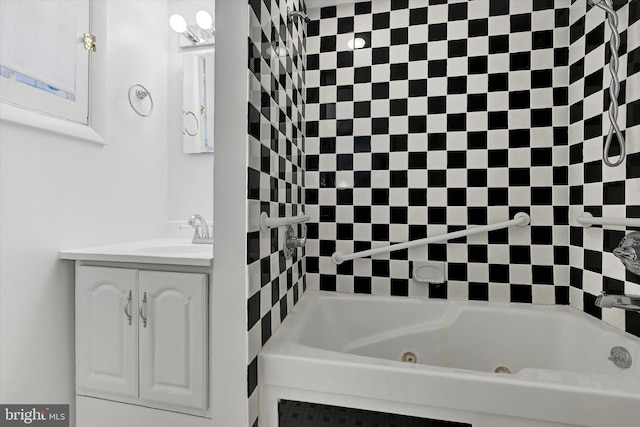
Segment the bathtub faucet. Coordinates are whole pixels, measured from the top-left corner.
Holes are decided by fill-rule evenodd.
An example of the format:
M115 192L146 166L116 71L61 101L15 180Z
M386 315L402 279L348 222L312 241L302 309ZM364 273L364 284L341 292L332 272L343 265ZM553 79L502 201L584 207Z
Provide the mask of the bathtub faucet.
M284 253L285 259L291 259L297 248L305 246L307 240L306 235L306 226L303 222L301 225L302 229L302 237L296 237L294 229L290 224L287 228L285 234Z
M624 265L626 269L635 274L640 275L640 231L636 231L628 234L622 238L618 246L612 252Z
M640 312L640 296L636 295L617 295L607 294L603 292L596 298L595 305L602 308L619 308L630 311Z

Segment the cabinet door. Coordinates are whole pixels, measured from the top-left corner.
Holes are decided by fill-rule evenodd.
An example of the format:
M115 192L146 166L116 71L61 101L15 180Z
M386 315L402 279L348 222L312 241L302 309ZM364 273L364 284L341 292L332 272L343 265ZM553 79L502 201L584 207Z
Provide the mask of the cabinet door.
M138 357L137 334L138 328L136 311L138 270L79 266L76 271L76 372L78 393L99 396L128 396L137 397L138 387Z
M140 389L140 398L147 401L200 409L206 409L207 363L207 318L206 314L207 298L206 286L207 282L205 274L141 271L139 277L139 285Z
M90 30L91 3L86 0L71 1L49 0L40 2L28 1L2 2L2 12L0 16L0 66L2 70L0 77L0 100L49 115L88 125L89 53L83 46L83 34ZM35 27L41 30L27 37L23 36L24 28Z

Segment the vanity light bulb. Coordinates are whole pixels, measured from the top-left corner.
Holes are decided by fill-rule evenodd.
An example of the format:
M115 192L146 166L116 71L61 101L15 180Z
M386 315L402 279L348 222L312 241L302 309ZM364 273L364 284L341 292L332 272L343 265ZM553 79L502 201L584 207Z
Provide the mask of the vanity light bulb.
M199 27L204 30L206 30L210 29L213 25L213 19L211 15L207 12L205 11L199 11L196 15L196 22Z
M187 24L185 18L178 14L174 14L170 16L169 22L171 27L175 32L179 33L183 33L187 28Z

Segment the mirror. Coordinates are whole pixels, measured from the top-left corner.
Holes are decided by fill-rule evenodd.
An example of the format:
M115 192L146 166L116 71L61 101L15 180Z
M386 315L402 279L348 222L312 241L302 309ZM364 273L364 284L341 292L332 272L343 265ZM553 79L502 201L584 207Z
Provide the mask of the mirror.
M214 51L203 52L191 52L183 54L183 153L213 153L214 117Z

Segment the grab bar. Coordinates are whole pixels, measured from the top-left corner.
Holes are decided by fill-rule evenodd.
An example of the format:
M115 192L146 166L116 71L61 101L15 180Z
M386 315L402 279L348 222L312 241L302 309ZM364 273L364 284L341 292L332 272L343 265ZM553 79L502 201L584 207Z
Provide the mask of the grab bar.
M592 225L610 225L632 227L640 227L640 218L624 218L602 217L593 217L593 215L588 212L584 212L576 218L577 222L585 227L589 227Z
M513 225L522 226L526 226L530 224L530 217L527 213L519 212L514 217L514 219L497 223L467 229L435 236L373 249L357 252L351 254L345 255L339 252L334 252L331 257L332 261L337 265L341 264L346 261L389 252L410 248L427 244L440 242L481 233L507 228Z
M263 211L260 215L260 230L265 233L269 228L291 225L306 222L310 220L310 216L306 215L302 215L290 217L274 218L270 218L268 214Z

